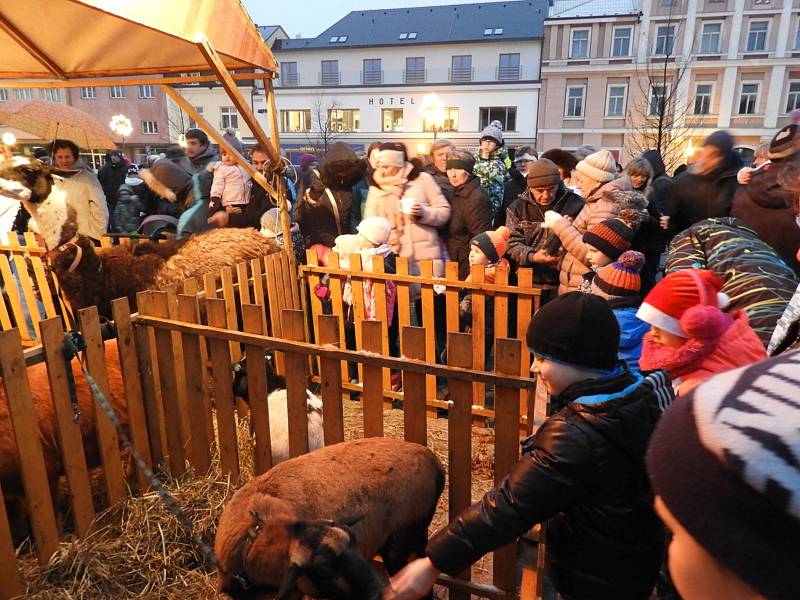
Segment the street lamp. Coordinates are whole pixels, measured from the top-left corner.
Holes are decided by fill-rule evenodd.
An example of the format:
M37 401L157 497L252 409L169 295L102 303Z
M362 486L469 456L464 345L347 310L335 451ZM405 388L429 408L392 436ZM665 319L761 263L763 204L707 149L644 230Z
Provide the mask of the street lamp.
M11 132L6 132L2 134L2 146L0 146L0 158L5 159L10 159L12 156L12 148L16 143L16 136Z
M112 132L122 137L122 149L124 153L125 142L125 138L130 136L133 130L131 120L122 114L112 116L109 126Z
M421 106L421 111L424 121L433 129L434 137L434 141L436 140L437 132L443 125L445 119L444 108L444 104L435 93L431 93L424 96Z

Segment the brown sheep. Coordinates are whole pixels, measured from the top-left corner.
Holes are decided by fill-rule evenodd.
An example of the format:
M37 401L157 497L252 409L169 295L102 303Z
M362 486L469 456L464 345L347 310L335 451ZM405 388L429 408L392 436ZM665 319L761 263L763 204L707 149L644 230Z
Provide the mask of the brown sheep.
M28 367L27 374L31 389L33 402L38 424L38 434L42 448L51 491L55 494L59 478L63 472L63 467L51 392L45 363L39 363ZM4 386L0 385L0 482L4 496L11 507L18 503L24 493L20 471L16 442ZM79 421L88 469L100 466L101 460L96 431L96 412L101 409L95 406L95 401L78 360L72 359L71 368L76 384L76 392L80 415ZM105 342L105 354L110 395L108 399L124 426L128 423L127 402L121 372L116 339Z
M390 438L369 438L332 445L282 463L243 486L233 497L223 511L216 536L215 549L219 562L219 589L235 599L256 598L300 598L302 594L334 600L348 598L379 598L384 584L368 562L379 553L390 575L396 573L412 559L423 555L429 527L444 485L444 470L435 455L426 447Z
M96 249L90 239L78 235L74 209L69 206L66 191L60 186L54 170L39 162L18 157L0 163L0 194L20 200L31 215L48 248L48 258L73 311L96 304L101 315L111 318L110 301L120 297L128 297L132 310L136 310L136 292L152 289L163 290L192 277L200 279L206 274L219 272L222 268L281 251L277 244L253 229L212 229L184 239L160 244L148 242L139 245Z

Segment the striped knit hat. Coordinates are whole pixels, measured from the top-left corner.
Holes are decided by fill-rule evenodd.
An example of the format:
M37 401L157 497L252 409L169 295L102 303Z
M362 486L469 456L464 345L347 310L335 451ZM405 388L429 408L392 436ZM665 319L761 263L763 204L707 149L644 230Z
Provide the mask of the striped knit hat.
M583 242L593 246L612 260L616 260L624 252L630 248L635 232L625 223L618 219L608 219L597 224L589 228L583 235Z
M473 237L469 246L475 245L486 255L492 265L498 262L505 255L508 241L510 236L510 229L504 226L500 226L497 230L483 232Z
M602 268L596 273L591 283L591 293L603 297L614 306L619 301L638 300L641 288L641 281L640 272L644 264L644 255L636 251L626 251L619 257L617 261Z
M647 465L653 489L681 525L714 559L765 598L797 598L798 588L795 574L800 543L800 360L800 351L794 351L750 366L718 374L701 385L685 398L677 400L661 418L651 438L647 455Z

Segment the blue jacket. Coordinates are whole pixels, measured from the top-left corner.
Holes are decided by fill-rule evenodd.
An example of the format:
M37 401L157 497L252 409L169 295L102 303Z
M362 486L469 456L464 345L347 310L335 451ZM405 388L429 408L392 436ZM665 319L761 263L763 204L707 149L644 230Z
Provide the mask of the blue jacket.
M628 364L629 368L633 371L639 371L639 359L641 354L643 337L650 327L650 325L642 321L636 316L637 308L632 306L631 308L615 308L613 311L618 321L620 328L620 340L618 356Z

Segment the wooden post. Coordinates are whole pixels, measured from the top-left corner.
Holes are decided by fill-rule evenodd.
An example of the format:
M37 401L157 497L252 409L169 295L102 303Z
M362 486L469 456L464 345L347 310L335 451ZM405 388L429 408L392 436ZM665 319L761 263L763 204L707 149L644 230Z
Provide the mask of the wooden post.
M286 353L286 373L288 412L289 452L291 458L308 452L307 377L305 357L301 354ZM289 340L305 342L303 321L304 317L302 311L286 309L282 314L285 336Z
M486 299L483 290L471 290L472 312L472 341L473 361L472 368L479 371L485 371L485 352L486 320ZM475 399L475 405L485 407L485 384L480 381L473 384ZM472 266L470 274L472 282L478 284L484 283L485 272L483 266Z
M16 561L16 555L2 491L0 488L0 573L2 573L2 577L0 577L0 599L5 600L22 597L24 593L22 583L22 579Z
M340 344L340 348L346 348L345 330L344 325L346 318L343 303L343 296L342 292L344 276L336 274L331 274L329 280L330 297L332 309L332 313L338 317ZM340 268L339 258L338 254L333 252L328 255L329 267L336 269ZM341 376L343 382L349 382L348 366L346 362L342 360L341 367Z
M410 326L411 324L410 314L411 310L410 293L410 284L407 282L398 282L397 287L397 315L399 331L403 331L405 327ZM409 272L408 258L399 256L396 260L396 268L397 274L407 276ZM402 335L400 340L401 346L401 355L405 355L405 348L403 344L403 337Z
M274 89L272 79L264 79L264 86L268 111L270 133L275 149L279 151L280 147L278 112L276 105ZM281 218L281 225L286 248L289 252L292 263L294 266L294 255L290 244L291 240L289 207L283 192L284 181L280 177L277 181L279 197L278 202L279 213ZM278 169L279 174L282 169Z
M380 437L384 436L383 413L383 379L380 367L363 365L363 399L364 437ZM382 341L384 334L382 323L378 321L364 321L363 326L363 349L367 352L381 353Z
M117 333L117 341L120 364L127 401L128 411L129 429L132 442L146 464L152 468L153 464L148 436L147 421L142 386L142 379L139 367L128 299L123 297L112 301L112 313ZM136 469L139 493L143 493L150 488L149 480L140 469Z
M210 336L208 339L212 373L215 386L214 390L221 472L230 474L232 482L237 482L239 478L239 463L237 433L234 411L234 399L231 384L231 365L230 348L227 342ZM225 328L226 321L224 300L211 298L206 298L204 302L209 326L216 328Z
M270 417L267 398L268 398L267 380L264 347L256 345L246 344L245 349L250 414L251 418L250 425L255 437L254 470L256 474L261 474L272 467L274 459L272 455L270 424ZM242 305L242 314L245 332L262 335L261 307L254 305Z
M185 376L189 430L184 441L188 449L189 459L197 474L201 476L207 472L211 465L211 450L212 442L208 436L209 427L206 419L211 417L207 411L207 405L204 382L205 376L205 370L200 349L200 340L199 336L183 333L181 337L184 361L183 365ZM178 298L178 312L180 320L187 323L199 323L199 310L196 296L180 294Z
M460 331L459 324L459 288L448 286L445 293L446 299L446 311L447 333L457 333ZM459 264L456 262L448 261L445 266L445 279L449 282L459 282Z
M152 328L137 326L134 330L135 339L142 385L143 398L145 409L149 444L152 460L154 466L161 465L166 455L166 433L164 423L163 407L160 394L160 386L156 385L159 377L155 347L155 335ZM137 293L137 304L140 316L152 314L152 291L146 291Z
M58 533L43 452L37 431L36 412L27 376L19 329L13 329L9 331L0 332L0 370L20 462L20 468L25 495L30 511L30 519L38 558L40 565L46 565L58 546Z
M525 340L528 325L532 317L533 301L531 296L519 294L517 298L517 313L516 317L517 327L516 337L521 340ZM531 400L533 392L529 390L521 389L519 393L520 410L521 414L526 416L526 423L527 433L531 434L534 424L534 413L527 408L532 404ZM533 274L532 269L521 269L518 270L518 288L531 289L533 285ZM531 365L531 357L525 345L520 352L520 373L528 373Z
M425 346L426 360L431 364L435 364L436 360L436 345L435 300L435 295L432 284L422 284L421 294L422 310L422 325L426 332L426 341ZM433 263L430 259L419 262L421 277L429 280L433 278ZM435 375L428 375L426 378L426 394L428 398L436 398L436 379Z
M453 403L450 408L448 418L448 459L449 499L448 516L451 521L471 504L471 446L471 407L475 403L473 398L474 388L468 380L450 379L448 385ZM470 335L451 332L448 336L447 354L449 366L470 369L473 364L473 343ZM450 592L450 600L469 600L470 595L460 592ZM469 580L471 576L469 570L459 575L461 579Z
M495 485L502 481L519 459L519 433L520 409L517 389L495 386ZM515 543L494 552L493 579L495 585L510 592L514 590L516 583L516 563L517 545ZM495 352L496 372L503 375L520 376L520 365L521 341L497 337Z
M62 350L64 339L64 329L59 316L41 322L41 334L51 393L57 426L57 431L64 473L68 482L76 532L81 539L85 538L89 531L95 516L90 479L85 457L80 422L75 419L75 414L69 389L67 367ZM84 377L81 372L77 377Z
M156 329L155 334L157 350L157 362L166 368L159 368L159 376L163 406L170 470L173 477L180 478L186 473L184 439L182 430L178 395L178 388L175 371L171 366L175 363L175 359L172 336L170 331L163 329ZM152 299L152 316L163 318L169 318L166 292L153 292Z
M344 441L344 428L340 360L320 357L321 392L323 401L323 425L325 446ZM332 315L319 315L318 320L319 337L317 342L321 345L332 345L340 347L338 316Z
M122 468L122 461L116 429L104 412L93 402L93 407L95 411L98 442L103 468L105 488L110 507L127 496L127 489ZM78 311L78 319L86 346L85 354L89 372L95 380L102 393L110 403L111 395L108 381L103 340L100 329L98 312L96 305Z
M404 437L406 441L427 445L427 435L425 374L403 371L403 378ZM410 359L425 360L425 329L411 326L403 328L402 334L406 351L406 356Z

